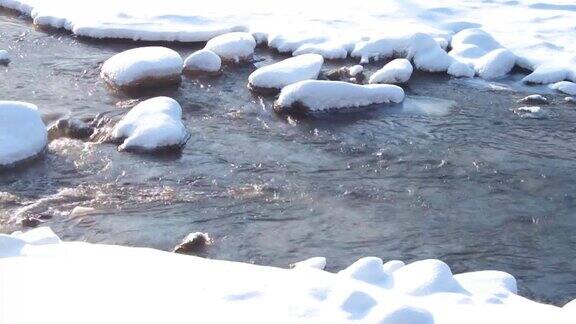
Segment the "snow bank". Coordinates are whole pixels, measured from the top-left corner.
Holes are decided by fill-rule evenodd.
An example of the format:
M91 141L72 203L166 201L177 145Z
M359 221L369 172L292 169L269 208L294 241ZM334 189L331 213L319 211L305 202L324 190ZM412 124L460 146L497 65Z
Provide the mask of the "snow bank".
M516 63L516 58L514 54L500 45L494 38L484 31L480 29L466 29L453 36L451 43L452 49L449 54L460 62L467 64L471 64L474 68L477 75L485 79L494 79L503 77L510 72Z
M290 84L305 80L317 79L323 64L323 56L316 54L304 54L296 57L289 58L279 62L259 68L249 76L248 87L253 90L264 89L280 89Z
M10 62L10 58L9 53L5 50L0 50L0 64L8 64Z
M47 144L47 132L46 127L36 106L28 103L12 101L0 101L0 168L7 167L20 162L33 158L43 152Z
M413 72L413 68L410 62L406 59L395 59L388 63L382 68L377 71L370 77L369 82L370 84L383 83L393 83L391 84L405 83L409 80Z
M168 48L156 46L144 47L128 50L113 56L104 63L101 70L101 76L110 84L114 87L124 89L145 86L153 86L177 83L180 82L183 65L182 59L178 53Z
M243 32L234 32L221 35L209 40L206 45L205 48L212 51L218 55L224 60L238 62L251 59L256 46L256 42L254 38L251 34Z
M211 73L215 73L219 71L221 67L222 62L220 57L215 53L207 49L203 49L195 52L188 56L184 62L184 71L190 73L199 73L204 72Z
M336 274L321 270L327 261L323 258L313 258L300 263L293 269L283 269L235 262L212 260L149 249L73 242L61 242L49 229L39 228L22 234L0 235L0 285L4 298L0 298L3 320L7 323L56 323L60 324L109 323L208 323L378 323L392 324L545 323L572 324L576 300L561 308L537 303L516 295L516 281L511 275L497 271L484 271L453 275L448 265L438 260L424 260L405 265L399 261L392 261L394 272L376 257L363 258ZM93 312L95 304L100 311Z
M134 107L116 124L111 133L111 137L116 140L121 140L124 142L119 146L119 150L133 150L152 151L173 148L178 148L184 145L188 139L189 135L184 125L181 120L182 116L182 110L179 104L171 98L165 97L157 97L141 102Z
M330 81L308 80L292 84L283 88L278 99L275 103L275 109L280 112L308 112L323 111L342 108L350 108L386 103L399 103L403 101L404 97L404 91L400 87L393 85L360 85L338 81Z
M552 88L566 94L571 95L576 95L576 83L567 81L561 81L551 85L551 89Z

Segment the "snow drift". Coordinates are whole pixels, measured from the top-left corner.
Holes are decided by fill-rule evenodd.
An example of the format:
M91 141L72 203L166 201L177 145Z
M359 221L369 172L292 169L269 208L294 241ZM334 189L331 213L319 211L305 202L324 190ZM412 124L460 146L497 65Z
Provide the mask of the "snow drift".
M7 167L20 162L33 158L43 152L47 144L47 132L46 127L36 106L25 102L9 101L0 101L0 168Z
M405 265L400 261L384 262L376 257L363 258L338 273L323 271L327 259L313 258L297 264L292 270L236 262L212 260L149 249L62 241L49 228L38 228L28 232L0 236L0 287L5 298L0 298L0 309L5 323L50 323L67 324L100 323L269 323L385 323L389 324L538 323L573 324L575 301L562 308L537 303L516 295L516 280L509 274L498 271L480 271L454 275L448 265L438 260L422 260Z

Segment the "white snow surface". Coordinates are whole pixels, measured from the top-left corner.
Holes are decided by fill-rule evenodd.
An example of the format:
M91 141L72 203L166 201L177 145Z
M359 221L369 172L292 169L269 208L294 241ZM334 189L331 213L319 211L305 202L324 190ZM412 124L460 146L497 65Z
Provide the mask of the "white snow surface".
M9 166L18 162L34 157L43 151L47 144L47 132L46 127L36 106L29 103L13 101L0 101L0 166Z
M318 54L305 54L289 58L273 64L261 67L252 73L249 77L249 85L262 88L273 88L280 89L290 84L305 80L310 80L317 79L323 64L324 60L322 56Z
M10 62L10 57L8 51L4 50L0 50L0 63L6 63Z
M333 109L359 107L373 104L390 103L399 103L403 101L405 95L403 89L394 85L373 84L369 85L360 85L339 81L305 80L287 86L282 89L278 99L275 104L282 108L289 108L295 104L300 104L306 107L312 111L319 111Z
M211 39L206 44L205 49L211 50L218 55L224 60L238 62L242 60L246 60L251 58L254 52L256 46L256 42L254 38L251 34L243 32L234 32L221 35Z
M115 87L125 87L136 86L143 81L147 81L155 79L161 79L178 77L182 73L183 65L182 57L175 51L166 47L153 46L130 49L113 56L104 62L101 71L101 76Z
M576 83L567 81L561 81L556 83L551 86L554 89L569 95L576 95Z
M512 62L536 72L526 80L542 83L548 83L566 80L576 81L576 34L574 28L576 13L573 0L519 0L515 1L497 0L439 0L435 1L419 0L371 0L357 1L335 0L297 0L282 2L263 0L213 0L199 4L193 1L170 0L158 1L124 0L0 0L0 6L18 10L32 17L36 24L65 28L79 35L100 38L109 37L142 40L189 41L206 41L218 35L231 32L247 31L257 36L258 40L282 52L297 53L317 53L329 58L339 58L349 55L365 59L396 55L413 59L416 69L447 71L452 63L446 56L444 50L455 34L467 29L482 29L504 48L488 48L478 45L485 55L465 56L466 60L471 62L479 75L493 76L501 74ZM462 64L450 69L464 75L469 73ZM418 41L429 51L423 51L412 43ZM466 50L461 48L457 51L461 54Z
M180 105L174 99L167 97L156 97L144 101L138 104L129 111L115 126L110 135L116 139L124 139L123 143L119 146L120 150L132 149L148 151L170 147L183 145L187 141L189 134L181 120L182 118L182 110Z
M401 59L395 59L384 65L384 67L375 72L370 78L369 81L370 84L383 83L392 83L390 84L406 83L410 78L413 72L413 68L411 63L406 59L399 58Z
M325 258L314 258L292 269L275 268L244 263L206 259L149 249L77 242L61 242L48 228L37 228L26 233L0 234L0 309L4 323L56 323L60 324L109 323L269 323L350 323L419 324L517 323L530 324L543 323L572 324L576 302L569 303L563 308L538 303L516 295L516 280L509 274L497 271L482 271L453 275L448 265L438 260L422 260L404 266L400 261L392 261L398 268L390 272L380 258L364 257L337 274L321 270Z
M206 49L201 50L197 51L188 56L184 62L184 70L190 72L207 72L212 73L217 72L220 70L222 62L220 57L215 53L211 51Z

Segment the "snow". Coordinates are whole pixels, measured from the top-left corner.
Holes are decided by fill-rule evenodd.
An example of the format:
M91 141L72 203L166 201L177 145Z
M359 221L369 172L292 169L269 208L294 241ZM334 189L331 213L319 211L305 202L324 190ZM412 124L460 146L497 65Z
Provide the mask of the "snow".
M548 104L548 99L545 97L539 94L534 94L525 97L518 101L518 102L528 104Z
M394 59L388 63L382 68L375 72L369 79L369 84L384 83L390 83L394 84L405 83L409 80L413 72L413 68L410 62L406 59Z
M156 97L144 101L138 104L134 107L116 124L111 133L112 138L123 141L118 150L136 150L151 151L168 148L176 148L184 145L188 139L189 134L181 120L182 116L182 110L179 104L174 99L166 97Z
M354 77L363 72L364 70L363 66L361 65L354 65L348 69L350 76Z
M456 76L469 76L470 70L463 63L470 63L479 77L498 78L504 74L515 64L535 72L526 78L526 82L549 83L567 80L576 81L576 35L573 31L576 13L570 0L556 0L553 4L534 0L502 1L472 0L463 2L457 0L415 1L393 0L386 1L368 0L360 2L339 0L296 0L280 3L263 0L213 0L199 5L195 2L175 0L154 1L126 0L119 2L115 0L0 0L0 6L14 9L32 17L35 24L67 29L78 35L99 38L111 37L138 40L177 41L207 41L219 35L237 32L249 32L261 42L281 52L296 54L317 53L329 58L358 57L363 61L381 58L404 57L413 61L415 68L430 71L443 72L447 71ZM481 30L490 37L461 44L457 35ZM453 48L451 57L461 57L465 62L454 62L445 55L445 48ZM473 46L477 47L475 56L467 52ZM498 44L497 48L488 46L492 41Z
M280 89L290 84L305 80L312 80L318 77L324 61L322 56L317 54L304 54L295 57L289 58L273 64L261 67L255 71L250 75L248 80L250 88L269 88Z
M251 59L256 46L256 42L254 38L251 34L243 32L234 32L221 35L211 39L206 43L205 49L211 50L218 55L224 60L238 62Z
M222 62L220 57L215 53L210 50L204 49L197 51L188 56L184 62L184 71L192 73L204 72L213 73L217 72L220 70Z
M10 57L8 51L4 50L0 50L0 64L6 64L10 62Z
M183 67L183 61L179 54L175 51L165 47L154 46L131 49L120 53L113 56L104 62L101 71L101 77L113 86L119 88L129 88L141 86L153 86L171 83L179 82Z
M38 155L43 152L47 144L47 132L46 127L36 106L29 103L13 101L0 101L0 167L7 167L22 161L30 159Z
M517 295L515 277L501 271L481 271L453 275L449 266L438 260L422 260L405 265L391 272L385 269L383 260L373 257L363 258L338 273L323 271L324 258L312 258L291 270L229 261L213 260L143 248L61 241L49 229L41 227L27 232L10 235L0 234L0 285L4 299L0 297L0 309L5 323L57 323L61 324L108 323L248 323L384 323L389 324L538 323L573 324L576 300L561 308L535 302ZM400 261L392 261L397 266L402 265ZM94 312L94 305L98 306L98 312Z
M568 81L561 81L551 85L551 88L572 96L576 95L576 83Z
M283 88L275 105L278 110L288 112L292 109L297 109L299 105L311 111L320 111L334 109L359 107L373 104L392 103L399 103L403 101L404 97L404 91L400 87L393 85L360 85L338 81L307 80L292 84Z
M324 270L325 269L327 260L323 257L314 257L292 264L291 266L296 269L311 268L315 269Z

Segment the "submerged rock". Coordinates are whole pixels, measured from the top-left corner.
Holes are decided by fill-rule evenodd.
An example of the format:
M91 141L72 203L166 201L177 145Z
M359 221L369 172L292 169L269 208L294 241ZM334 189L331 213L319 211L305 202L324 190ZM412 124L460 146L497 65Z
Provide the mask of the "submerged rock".
M122 90L128 90L141 87L162 86L176 84L181 82L181 75L183 67L183 61L179 54L173 50L165 47L152 46L132 49L120 53L113 56L104 63L101 70L101 77L113 87Z
M408 82L413 72L413 68L411 63L406 59L394 59L388 63L382 68L377 71L370 77L369 82L371 84L383 83L386 84L400 84Z
M0 50L0 65L5 65L9 64L11 60L9 54L6 50Z
M325 73L324 73L323 77L328 80L335 81L343 81L353 83L360 84L364 83L365 77L364 70L362 65L357 65L350 67L343 67L336 69L331 70Z
M324 61L321 55L315 54L305 54L298 56L289 58L276 63L259 68L250 75L248 81L248 88L253 91L263 93L275 93L287 85L304 80L312 80L317 78L319 74Z
M50 141L59 138L63 137L77 139L87 139L91 137L94 132L94 128L89 124L83 121L69 118L61 119L52 124L48 129L48 137Z
M200 252L208 246L212 244L212 240L207 233L195 232L196 233L191 233L186 236L181 243L174 248L173 252L178 253L193 253Z
M274 108L278 113L305 114L332 111L344 108L355 108L374 104L391 103L399 103L403 101L404 97L404 92L402 88L394 85L359 85L345 82L337 81L308 80L289 85L283 88L278 99L274 104Z
M0 101L0 169L13 166L20 163L33 159L44 152L47 142L47 134L46 127L36 106L25 102L9 101Z
M184 62L184 72L191 74L200 74L204 73L211 74L215 74L219 72L221 68L222 60L217 54L210 50L206 49L201 50L197 51L188 56Z
M518 101L520 103L531 105L543 105L548 104L548 100L544 96L537 94L532 94L534 95L530 95L523 98Z
M256 42L254 38L251 34L244 32L232 32L215 37L208 41L205 48L219 55L222 60L227 61L231 61L237 63L241 61L246 61L251 60L256 46Z
M127 113L115 126L110 133L110 138L118 142L122 142L118 149L122 150L149 152L181 149L186 143L189 138L189 134L182 122L182 110L179 104L174 99L167 97L156 97L144 101L138 104Z
M30 217L26 217L19 221L23 227L36 227L40 225L41 223L41 222L38 218Z

